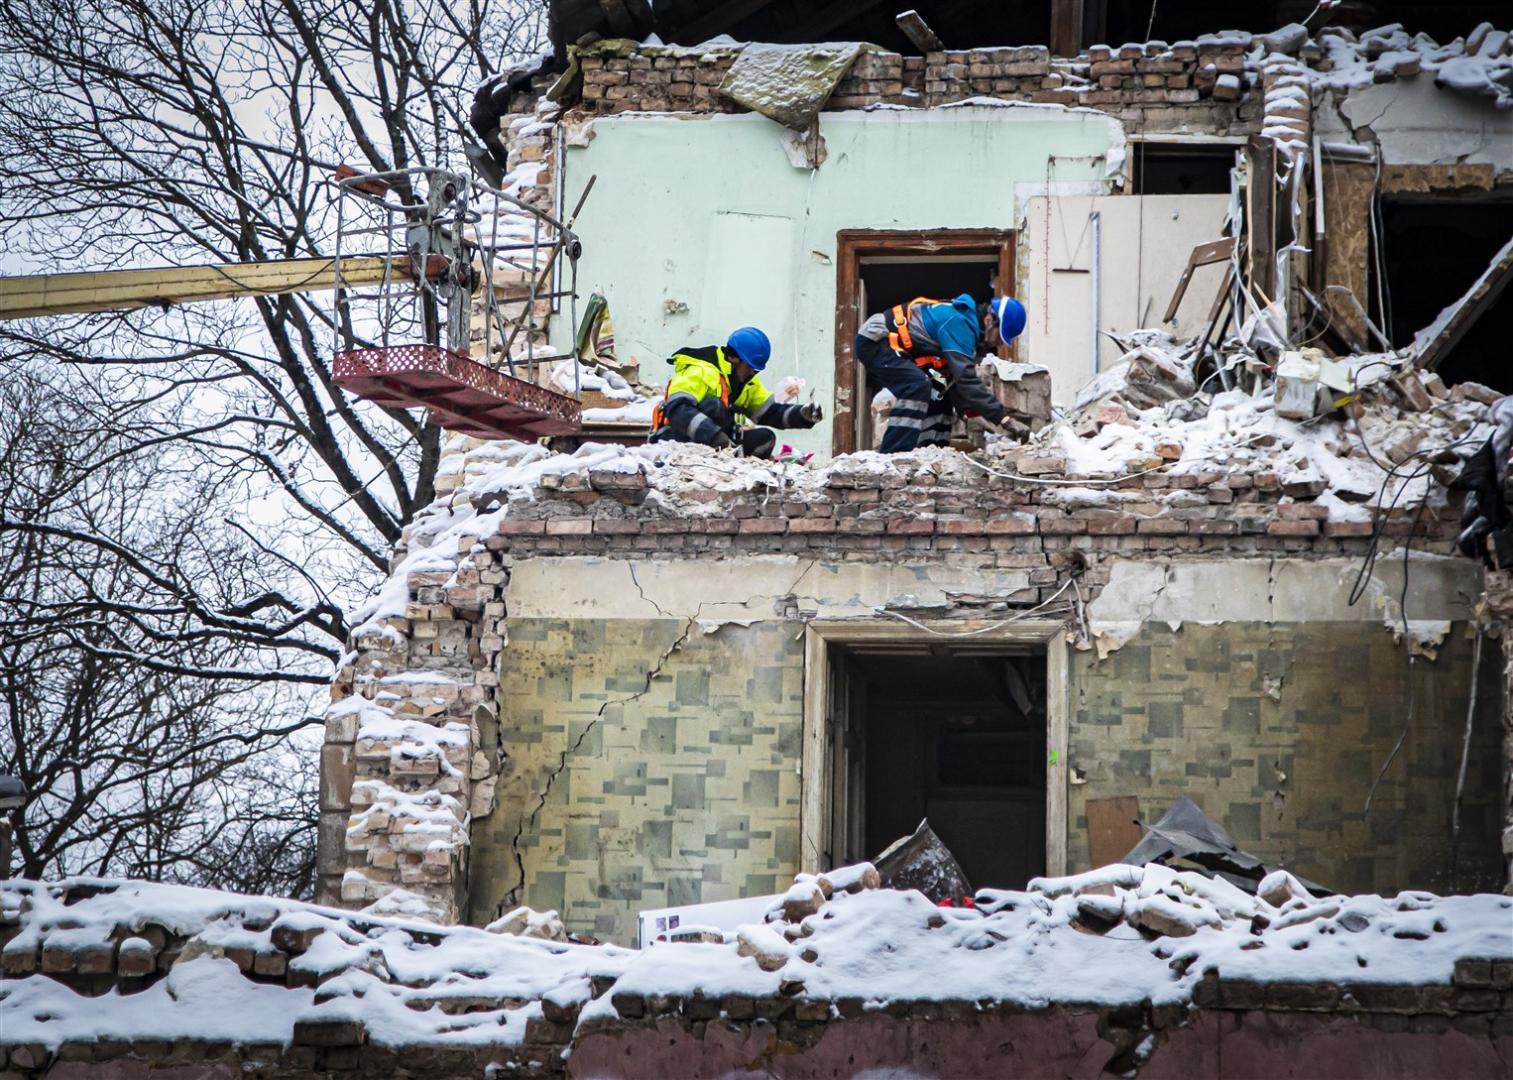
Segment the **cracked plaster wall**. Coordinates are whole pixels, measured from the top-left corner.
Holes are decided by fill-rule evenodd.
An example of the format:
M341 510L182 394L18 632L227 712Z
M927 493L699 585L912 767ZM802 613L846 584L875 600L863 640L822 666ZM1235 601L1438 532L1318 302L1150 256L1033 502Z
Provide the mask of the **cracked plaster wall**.
M1513 172L1513 111L1494 109L1485 101L1439 90L1429 78L1380 83L1343 92L1328 92L1314 112L1315 133L1324 140L1379 144L1385 164L1490 164L1500 173Z
M515 565L509 589L509 646L501 654L499 709L505 765L494 813L473 821L470 920L481 923L516 901L561 911L570 928L630 943L636 910L776 891L798 867L804 617L875 618L879 604L948 617L1023 588L1024 572L962 569L942 563L830 563L779 556L715 561L536 558ZM1101 660L1092 650L1072 653L1069 869L1087 868L1087 799L1136 794L1143 816L1155 818L1178 796L1193 797L1255 851L1341 889L1464 888L1495 881L1498 687L1492 662L1485 666L1458 875L1452 878L1448 826L1460 740L1470 679L1470 646L1463 623L1479 585L1476 567L1450 559L1414 558L1408 611L1414 623L1443 624L1438 656L1415 658L1412 674L1388 625L1401 589L1401 562L1379 564L1361 605L1346 604L1356 560L1121 560L1088 615L1094 627L1126 626L1125 643ZM1364 795L1403 727L1409 677L1414 687L1414 724L1366 816Z
M1240 847L1339 891L1392 893L1412 887L1438 892L1494 890L1500 882L1500 698L1497 660L1484 650L1458 852L1451 849L1451 819L1471 682L1472 641L1458 623L1435 657L1403 662L1403 650L1381 626L1362 621L1185 623L1177 630L1153 620L1100 663L1081 653L1072 670L1068 863L1073 870L1088 866L1086 805L1090 799L1137 795L1142 819L1155 820L1177 796L1187 796L1228 829ZM1406 726L1408 735L1365 810L1366 794Z
M774 342L773 370L805 378L814 399L834 412L837 233L853 227L896 230L1008 228L1019 219L1020 196L1048 191L1095 195L1108 190L1125 154L1123 129L1117 119L1090 110L1003 102L1003 106L823 114L819 122L830 156L819 170L795 169L782 149L781 127L759 115L601 117L569 145L564 158L565 206L573 206L592 175L600 179L576 226L584 241L579 278L605 293L613 313L617 356L637 360L647 381L664 379L663 359L680 344L722 340L735 325L762 326ZM830 452L829 416L815 430L785 432L785 440L804 450ZM943 186L936 169L901 167L900 162L952 161L950 186ZM674 163L690 161L741 161L740 170L690 169ZM562 344L573 329L563 320L553 322L554 340Z

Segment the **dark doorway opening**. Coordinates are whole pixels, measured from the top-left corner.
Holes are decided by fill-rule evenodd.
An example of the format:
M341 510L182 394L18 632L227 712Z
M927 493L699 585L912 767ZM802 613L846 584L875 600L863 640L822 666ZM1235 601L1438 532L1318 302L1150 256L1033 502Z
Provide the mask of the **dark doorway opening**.
M925 819L953 853L973 886L1019 888L1046 868L1046 665L1044 655L975 655L920 649L916 655L849 655L841 666L846 683L845 771L838 786L836 812L849 860L873 857Z
M1494 256L1513 236L1513 200L1453 199L1410 200L1389 198L1382 200L1382 248L1389 324L1386 331L1396 347L1410 345L1418 332L1435 323L1443 310L1461 298L1483 273ZM1508 364L1508 342L1513 339L1513 290L1507 290L1479 316L1452 350L1438 363L1437 371L1448 384L1475 380L1503 393L1513 392L1513 365Z

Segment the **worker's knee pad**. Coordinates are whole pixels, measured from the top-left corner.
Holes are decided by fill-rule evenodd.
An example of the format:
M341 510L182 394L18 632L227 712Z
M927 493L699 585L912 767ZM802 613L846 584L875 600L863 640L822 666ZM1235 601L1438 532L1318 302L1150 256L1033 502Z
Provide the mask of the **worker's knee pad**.
M743 454L749 457L770 458L776 445L776 435L774 431L766 428L757 427L744 429L740 434L739 439Z

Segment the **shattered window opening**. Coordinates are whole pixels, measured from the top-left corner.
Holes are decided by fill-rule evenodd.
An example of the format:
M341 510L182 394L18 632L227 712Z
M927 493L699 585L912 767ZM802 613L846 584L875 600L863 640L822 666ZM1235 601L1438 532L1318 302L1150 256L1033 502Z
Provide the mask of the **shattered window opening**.
M1436 324L1444 310L1459 300L1513 233L1513 200L1481 198L1410 198L1389 196L1382 200L1382 244L1390 325L1385 329L1396 347L1412 345L1417 334ZM1513 392L1513 372L1507 364L1507 342L1513 338L1513 291L1504 291L1476 320L1435 369L1448 385L1474 381L1502 393Z

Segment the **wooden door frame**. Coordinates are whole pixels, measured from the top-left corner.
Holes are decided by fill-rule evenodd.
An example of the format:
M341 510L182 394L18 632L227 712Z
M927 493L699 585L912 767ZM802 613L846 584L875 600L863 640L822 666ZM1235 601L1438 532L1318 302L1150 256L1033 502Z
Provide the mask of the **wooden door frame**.
M924 629L898 622L864 619L816 619L806 623L800 775L800 870L814 874L830 867L821 866L832 829L832 809L835 797L829 721L831 649L836 646L875 644L940 646L949 636L978 631L960 641L978 653L986 646L1028 650L1045 655L1047 679L1046 710L1046 759L1045 876L1060 876L1066 874L1068 826L1069 662L1064 623L1052 620L1027 620L1004 625L985 620L943 620L923 622Z
M837 455L854 451L857 402L857 381L852 346L861 320L856 301L860 279L860 259L871 255L903 256L996 255L1000 293L1013 294L1015 274L1015 231L1000 229L885 230L849 229L837 232L837 278L835 348L835 399L833 405L832 452Z

